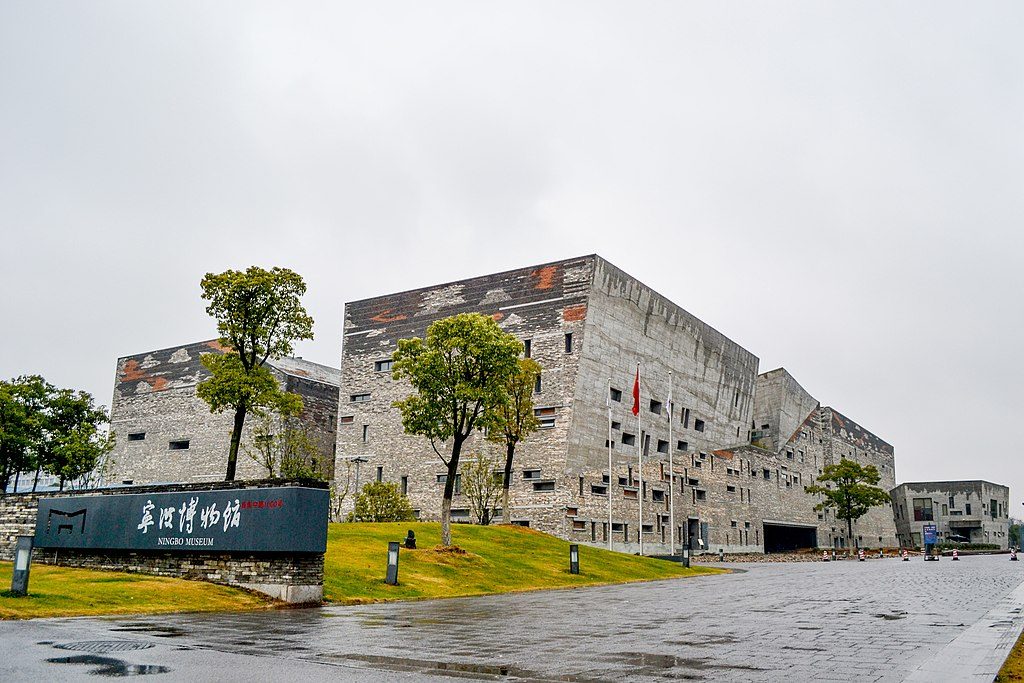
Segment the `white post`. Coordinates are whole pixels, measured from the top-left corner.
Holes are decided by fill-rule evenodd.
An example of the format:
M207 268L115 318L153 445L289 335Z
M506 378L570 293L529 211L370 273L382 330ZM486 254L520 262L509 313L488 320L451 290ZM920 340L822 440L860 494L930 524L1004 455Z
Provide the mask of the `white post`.
M606 533L606 537L608 549L612 550L612 503L611 499L612 495L613 457L612 452L612 409L610 396L611 388L611 378L609 378L606 396L606 402L608 422L608 482L606 487L608 511L608 519Z
M644 438L641 427L641 420L642 408L640 400L639 381L640 362L637 362L637 376L636 383L638 388L636 401L637 413L637 431L638 453L638 489L639 511L639 526L638 530L639 548L639 555L643 555L643 492L642 459Z
M668 414L669 471L670 532L670 555L675 555L674 551L675 547L674 541L676 528L674 521L674 479L673 456L674 447L672 433L673 411L672 381L673 375L672 371L669 371Z

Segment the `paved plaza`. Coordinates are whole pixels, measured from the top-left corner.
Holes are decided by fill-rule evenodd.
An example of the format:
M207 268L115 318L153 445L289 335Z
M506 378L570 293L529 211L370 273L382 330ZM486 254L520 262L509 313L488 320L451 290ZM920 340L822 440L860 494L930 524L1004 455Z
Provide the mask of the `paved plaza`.
M435 601L249 613L84 619L61 619L0 623L0 680L95 680L97 675L150 674L165 680L410 680L463 678L550 681L636 681L656 679L762 681L848 680L852 681L953 680L990 680L1024 625L1024 564L1000 555L934 562L887 560L738 565L736 574L642 584Z

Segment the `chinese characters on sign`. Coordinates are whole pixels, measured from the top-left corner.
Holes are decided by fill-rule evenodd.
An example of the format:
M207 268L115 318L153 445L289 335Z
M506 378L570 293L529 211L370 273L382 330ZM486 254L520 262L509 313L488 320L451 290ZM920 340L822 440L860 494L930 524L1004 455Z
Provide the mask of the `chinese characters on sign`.
M252 506L252 501L247 501L243 504L236 498L233 503L229 501L221 512L216 502L201 508L200 517L200 525L203 530L210 529L222 523L224 532L233 527L239 527L240 519L240 509ZM194 530L194 518L200 501L200 497L191 497L187 502L183 502L178 510L173 506L159 508L159 529L175 529L174 518L178 514L177 532L191 534ZM156 506L148 498L142 508L142 519L137 528L145 534L154 523L152 512ZM271 501L271 503L283 503L283 501ZM262 500L259 507L264 507Z

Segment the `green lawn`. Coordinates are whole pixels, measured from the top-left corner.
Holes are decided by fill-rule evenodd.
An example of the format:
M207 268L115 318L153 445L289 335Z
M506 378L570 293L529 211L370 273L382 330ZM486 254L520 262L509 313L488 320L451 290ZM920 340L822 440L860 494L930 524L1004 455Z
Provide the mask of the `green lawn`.
M717 573L721 570L704 567L684 568L676 563L622 554L580 545L580 575L571 575L568 570L568 542L527 528L508 526L453 525L453 544L466 551L463 555L438 550L440 526L435 523L330 524L325 569L325 600L347 604L378 601L463 596L672 578ZM419 550L400 550L398 587L385 584L387 541L401 541L409 528L415 532Z
M136 574L58 567L34 564L31 570L28 596L14 597L9 594L12 566L11 562L0 562L0 615L1 619L118 614L135 614L169 612L261 609L274 605L273 601L242 590L201 582Z

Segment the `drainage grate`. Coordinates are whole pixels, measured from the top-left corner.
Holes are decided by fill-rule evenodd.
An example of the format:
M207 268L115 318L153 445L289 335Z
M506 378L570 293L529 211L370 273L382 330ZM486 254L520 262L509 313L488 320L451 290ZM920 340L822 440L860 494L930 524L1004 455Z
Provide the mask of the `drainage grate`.
M142 641L116 640L108 641L81 641L55 644L54 647L60 649L87 652L101 654L117 652L148 649L154 647L153 643Z

